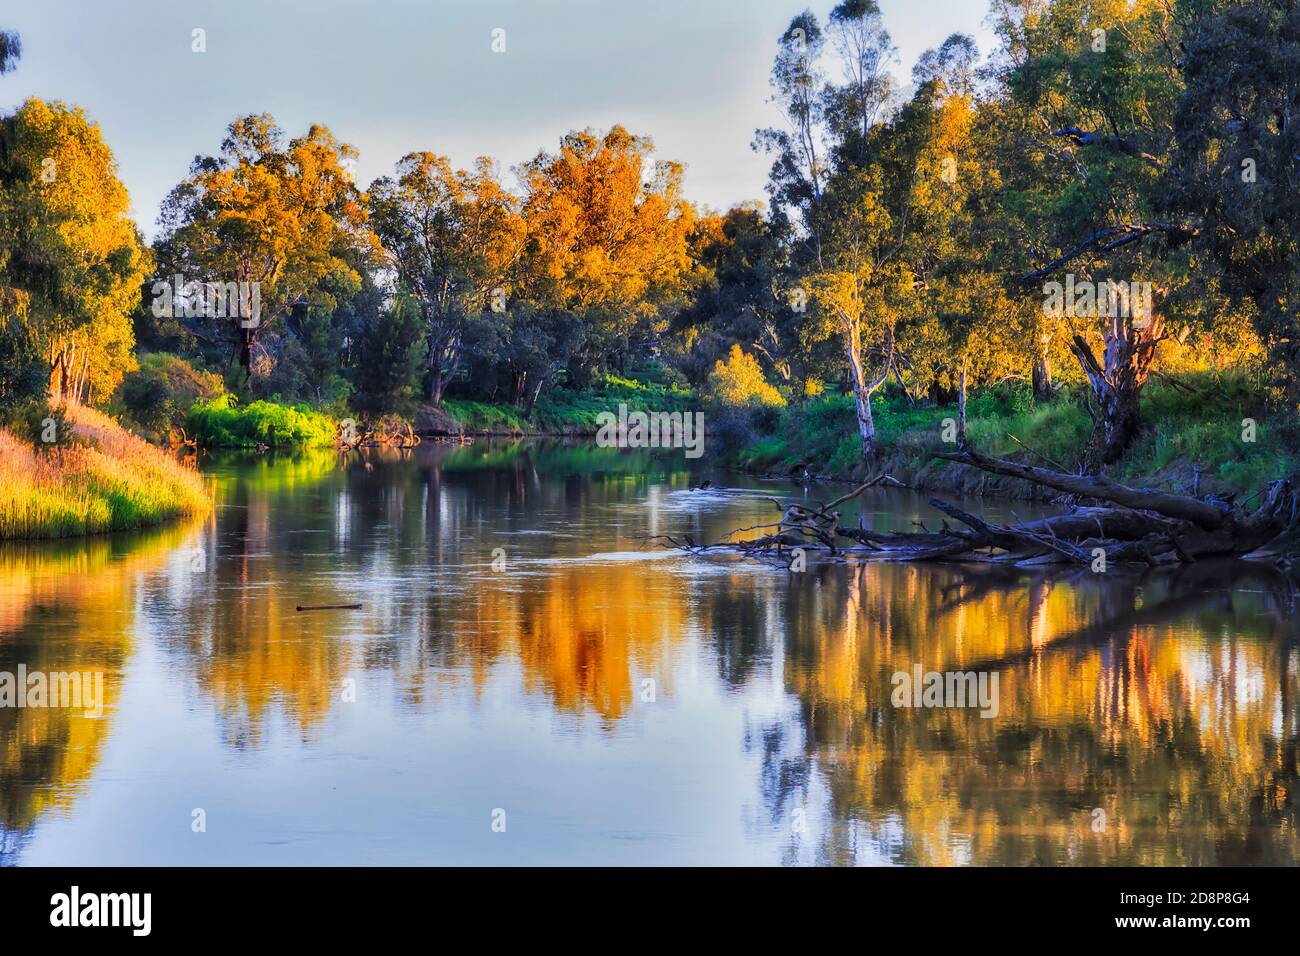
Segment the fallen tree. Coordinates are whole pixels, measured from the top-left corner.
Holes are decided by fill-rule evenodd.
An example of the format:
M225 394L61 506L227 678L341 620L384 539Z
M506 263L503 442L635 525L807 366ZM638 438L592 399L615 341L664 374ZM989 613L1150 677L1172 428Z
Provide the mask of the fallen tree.
M800 552L821 551L832 557L852 556L897 561L991 562L1016 565L1075 564L1101 569L1111 564L1189 564L1201 558L1217 556L1272 560L1288 568L1300 561L1300 500L1293 478L1272 481L1258 506L1251 511L1229 499L1216 499L1130 487L1103 476L1079 475L1037 467L964 449L936 456L995 474L1022 479L1061 492L1072 508L1067 513L1016 524L993 524L937 497L928 502L945 515L939 528L913 531L884 531L843 525L839 507L873 486L902 484L882 475L823 506L771 500L783 511L779 521L735 530L718 543L703 545L665 535L657 536L672 546L693 553L723 550L792 564ZM760 532L755 538L739 539L739 534Z

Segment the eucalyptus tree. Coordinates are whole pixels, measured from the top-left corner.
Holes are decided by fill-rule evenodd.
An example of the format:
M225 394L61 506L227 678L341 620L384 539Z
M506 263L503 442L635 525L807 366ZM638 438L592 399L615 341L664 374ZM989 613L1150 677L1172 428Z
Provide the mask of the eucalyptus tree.
M574 380L582 382L599 366L622 368L629 358L650 351L688 292L691 270L688 247L696 212L683 196L683 164L669 160L653 160L653 140L616 125L606 131L578 130L565 135L557 152L541 152L518 170L526 188L523 207L527 238L521 277L523 297L541 309L566 309L581 318L581 339L571 361Z
M425 399L437 405L446 388L460 370L465 357L467 325L486 311L504 312L524 249L525 231L517 197L502 187L491 159L480 158L472 171L456 170L447 158L428 152L414 152L399 160L394 176L381 178L370 186L369 205L371 222L382 245L385 264L397 280L398 291L411 297L420 313L426 344Z
M1174 148L1173 114L1181 83L1179 45L1192 16L1185 5L1116 3L1111 0L996 0L993 24L1002 41L995 74L1010 110L1020 112L1015 141L1002 148L1007 232L1022 238L1020 279L1029 295L1041 283L1046 304L1051 283L1113 287L1112 282L1138 282L1150 290L1141 307L1127 307L1110 295L1090 297L1085 308L1056 310L1069 327L1071 349L1091 388L1094 429L1088 456L1092 466L1117 460L1138 433L1140 396L1167 328L1163 306L1177 284L1189 278L1184 247L1198 229L1183 218L1163 216L1159 200Z
M821 64L827 36L809 10L794 18L780 38L772 73L775 102L783 109L789 129L760 131L754 145L775 154L769 181L774 221L791 235L793 268L801 278L795 293L809 297L801 336L807 343L838 339L847 366L854 399L856 426L864 459L876 456L876 430L870 399L893 372L898 299L909 294L910 273L901 254L908 235L915 157L906 157L913 140L883 129L889 87L882 71L894 52L874 4L845 0L831 12L832 46L844 83L827 80Z
M61 400L79 401L89 397L107 398L131 362L133 339L131 318L151 258L129 213L129 194L119 179L113 154L104 142L99 127L78 108L32 98L0 123L0 135L5 145L0 161L0 322L7 362L26 366L35 351L42 355L49 393ZM31 376L8 363L0 387L0 399L11 400L32 389Z
M772 102L780 111L787 126L757 130L752 148L773 156L768 185L773 219L783 231L787 225L815 257L820 241L820 231L815 209L822 198L828 169L829 135L825 124L827 99L825 75L820 63L826 40L819 21L809 9L795 17L780 37L771 72Z
M759 354L768 373L784 386L792 387L807 369L801 355L798 324L805 301L790 294L789 251L778 232L776 224L766 219L755 205L733 207L725 215L700 217L693 240L692 257L700 275L689 304L675 318L674 327L687 332L692 347L708 338L715 344L701 361L693 364L697 384L701 383L716 359L723 357L734 342Z
M1226 293L1253 306L1254 321L1292 404L1300 403L1300 321L1295 304L1300 298L1300 5L1293 0L1259 0L1227 6L1195 22L1186 32L1181 67L1184 85L1172 118L1177 151L1167 183L1170 212L1197 224L1196 248L1209 256Z
M359 266L374 247L362 198L349 173L356 151L335 139L327 128L315 124L302 136L288 140L269 114L243 116L230 124L218 155L196 157L187 176L165 198L160 217L161 233L155 247L162 270L158 295L186 300L186 316L199 320L192 330L199 339L215 344L231 343L235 359L247 380L251 375L255 350L262 336L301 309L312 308L334 309L341 297L355 292L362 286ZM195 306L195 290L211 289L215 285L237 291L237 301L223 301L217 310L210 299ZM173 274L183 278L182 290L167 284Z
M22 51L21 40L16 32L0 30L0 75L10 72L15 68Z

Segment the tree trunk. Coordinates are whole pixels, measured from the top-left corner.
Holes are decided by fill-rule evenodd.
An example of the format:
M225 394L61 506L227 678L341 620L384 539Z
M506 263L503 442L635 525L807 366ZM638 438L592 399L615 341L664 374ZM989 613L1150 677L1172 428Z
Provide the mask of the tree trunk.
M239 364L245 375L245 381L251 383L251 367L255 334L253 328L241 327L239 358Z
M1055 334L1054 322L1043 318L1037 331L1031 371L1032 391L1034 398L1041 401L1051 399L1053 392L1053 377L1050 353L1050 346Z
M966 436L965 432L966 420L967 376L967 359L963 357L958 376L958 412L957 435L957 446L960 450L966 447Z
M431 405L440 405L445 387L445 382L440 368L431 367L426 382L426 398Z
M1042 349L1034 354L1032 369L1032 385L1033 395L1036 400L1043 401L1050 399L1053 393L1053 385L1051 361L1046 349Z
M1106 334L1102 360L1098 360L1084 338L1076 333L1069 345L1088 379L1098 411L1094 415L1094 427L1086 457L1091 471L1099 464L1111 464L1118 460L1136 437L1140 424L1140 396L1154 362L1162 324L1158 318L1150 316L1140 326L1124 318L1114 318Z
M48 384L49 397L57 402L71 399L73 380L72 364L76 355L76 344L60 349L55 356L51 365Z
M874 459L876 452L876 434L870 402L871 390L866 379L860 353L860 336L856 325L851 325L845 335L847 356L850 368L850 379L854 394L857 425L861 443L862 457L866 460Z

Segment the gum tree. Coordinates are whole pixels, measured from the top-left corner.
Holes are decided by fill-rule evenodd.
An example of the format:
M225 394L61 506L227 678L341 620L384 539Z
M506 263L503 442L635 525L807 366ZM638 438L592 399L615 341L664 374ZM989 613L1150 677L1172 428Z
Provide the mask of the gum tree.
M1300 403L1300 323L1295 305L1300 293L1300 6L1290 0L1233 5L1199 22L1186 40L1182 72L1186 82L1172 120L1177 145L1174 163L1167 182L1171 214L1199 218L1201 227L1195 245L1217 266L1225 292L1252 305L1257 332L1269 348L1272 362L1292 404Z
M522 282L524 296L538 308L568 310L581 320L581 340L574 352L579 378L598 366L622 367L628 355L641 346L650 346L667 331L669 314L682 303L689 286L691 265L687 243L696 218L682 191L683 165L673 161L652 161L653 141L617 125L602 133L592 130L573 131L564 137L557 153L542 152L518 169L526 188L523 211L527 229L527 246Z
M107 397L132 362L133 337L131 319L150 258L128 213L129 196L116 174L116 163L98 128L79 108L32 99L0 123L5 146L0 164L0 277L5 287L0 296L5 315L6 337L20 336L44 356L50 395L59 400L80 401L89 396Z
M429 152L413 152L399 160L394 176L379 179L370 186L370 216L388 267L396 277L399 290L413 299L420 313L426 344L425 399L434 405L440 403L447 386L460 369L465 356L467 327L472 318L493 307L503 312L524 248L525 232L516 197L501 186L490 158L480 158L472 171L454 169L449 159Z
M1160 214L1158 197L1173 145L1172 115L1180 84L1178 44L1188 18L1181 9L1154 3L1125 4L1106 0L1065 0L1045 5L1029 0L1002 0L994 6L995 26L1003 41L994 74L1011 110L1020 114L1007 127L1020 135L1002 148L1008 233L1022 237L1020 279L1029 295L1044 283L1078 271L1081 281L1147 281L1154 287L1153 314L1072 316L1070 320L1070 347L1089 384L1094 428L1088 455L1092 467L1115 461L1135 438L1140 423L1139 400L1166 328L1161 306L1178 274L1178 249L1196 234L1195 225Z
M251 378L255 349L268 329L285 322L295 309L318 307L334 309L340 297L355 293L362 285L358 266L374 243L367 226L364 199L353 183L348 167L357 154L353 148L336 140L326 127L314 124L303 136L288 140L268 114L243 116L229 125L219 155L195 158L187 178L173 188L164 201L160 217L161 235L155 246L164 279L178 273L188 282L238 283L241 290L259 289L260 316L228 314L218 323L202 322L192 330L201 340L230 342L246 381Z

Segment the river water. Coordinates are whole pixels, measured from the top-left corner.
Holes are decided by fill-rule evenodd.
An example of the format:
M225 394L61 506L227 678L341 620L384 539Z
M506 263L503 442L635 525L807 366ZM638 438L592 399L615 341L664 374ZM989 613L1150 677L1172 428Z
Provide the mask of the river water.
M0 863L17 864L1251 864L1300 862L1296 799L1300 631L1291 594L1268 567L1202 563L1174 572L1027 571L995 566L811 562L802 574L727 556L696 558L658 547L648 536L667 533L703 542L774 517L770 495L824 502L845 490L721 475L676 456L548 443L479 443L341 458L332 451L206 460L219 504L212 519L140 535L0 548L0 672L101 672L102 710L0 707ZM974 706L895 706L900 672L996 675L996 715ZM876 489L864 495L862 521L879 528L937 525L941 516L910 492ZM998 520L1034 513L1015 504L966 503ZM363 609L297 612L296 605L353 604ZM690 490L707 477L726 489Z

